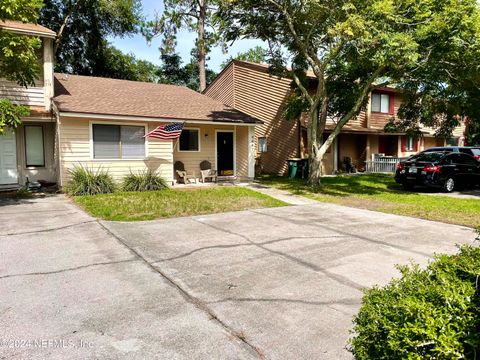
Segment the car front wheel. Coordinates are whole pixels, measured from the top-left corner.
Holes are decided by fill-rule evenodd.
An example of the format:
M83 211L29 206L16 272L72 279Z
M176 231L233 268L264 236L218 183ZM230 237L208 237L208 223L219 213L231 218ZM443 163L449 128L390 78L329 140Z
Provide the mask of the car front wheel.
M453 191L454 190L456 185L454 179L450 177L446 179L443 186L444 191L449 193Z

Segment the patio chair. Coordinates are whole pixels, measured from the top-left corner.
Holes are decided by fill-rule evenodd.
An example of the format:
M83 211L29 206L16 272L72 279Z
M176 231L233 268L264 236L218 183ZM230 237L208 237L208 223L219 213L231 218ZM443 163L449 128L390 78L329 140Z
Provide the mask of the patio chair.
M200 163L200 167L201 179L202 183L205 183L207 179L211 179L212 182L217 182L217 171L212 169L211 163L210 162L205 160Z
M195 172L189 173L188 174L182 161L176 161L174 164L174 170L176 174L177 178L177 182L181 183L186 184L192 181L196 183L197 181Z

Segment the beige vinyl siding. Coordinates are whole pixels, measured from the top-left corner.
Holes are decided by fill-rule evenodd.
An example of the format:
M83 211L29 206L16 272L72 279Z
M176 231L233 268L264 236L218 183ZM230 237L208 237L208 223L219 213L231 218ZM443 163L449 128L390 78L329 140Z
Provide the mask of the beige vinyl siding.
M37 81L34 86L30 86L26 88L18 85L14 82L9 81L4 79L0 79L0 98L5 98L10 100L14 103L18 105L22 105L44 107L45 105L45 92L43 84L43 81Z
M234 72L235 82L235 102L234 107L239 110L263 121L263 125L256 126L255 131L256 138L261 137L267 137L267 153L258 153L263 173L284 174L287 168L286 159L298 156L299 144L299 135L298 122L284 120L281 114L284 101L290 92L290 80L271 76L265 72L259 71L247 64L235 64Z
M152 139L147 140L148 151L147 158L143 160L98 160L92 159L90 141L91 137L90 130L90 121L94 123L125 124L143 126L147 124L149 132L161 124L156 122L150 122L146 123L142 122L110 122L99 120L94 120L62 117L60 120L59 130L60 171L61 185L64 186L68 181L68 171L76 165L81 165L95 169L102 168L107 170L118 182L131 171L135 172L150 169L156 171L168 181L172 181L173 177L173 168L172 145L172 141L163 141Z
M234 89L234 66L233 62L222 71L222 72L206 90L204 94L222 102L227 105L234 107L235 98Z
M248 179L248 149L249 145L248 132L248 126L237 126L236 129L236 163L237 161L236 172L237 178L242 179Z
M196 177L200 179L200 163L205 160L210 162L214 169L216 166L216 155L215 151L216 131L226 130L227 131L233 131L235 134L234 138L235 142L236 174L237 178L243 179L248 177L248 126L206 125L200 125L192 123L187 123L184 128L195 128L200 130L200 151L196 152L188 152L178 151L178 143L174 149L174 161L181 161L184 165L186 170L190 173L195 172Z

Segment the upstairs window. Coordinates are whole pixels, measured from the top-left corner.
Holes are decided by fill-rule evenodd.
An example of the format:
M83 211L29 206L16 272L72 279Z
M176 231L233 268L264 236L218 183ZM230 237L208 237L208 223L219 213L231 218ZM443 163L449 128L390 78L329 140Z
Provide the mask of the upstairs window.
M92 124L93 136L93 155L94 159L145 159L145 140L143 137L145 134L145 127L143 126L106 125L102 124Z
M391 96L390 94L380 93L374 93L376 92L372 93L372 101L371 99L372 107L372 112L383 113L387 113L387 114L392 112L391 103Z

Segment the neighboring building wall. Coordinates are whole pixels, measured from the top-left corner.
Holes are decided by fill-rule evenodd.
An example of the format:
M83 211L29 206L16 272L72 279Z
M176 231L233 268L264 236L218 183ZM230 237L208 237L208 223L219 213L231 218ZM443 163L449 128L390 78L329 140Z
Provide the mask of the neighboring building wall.
M255 133L256 138L267 137L267 153L257 153L262 172L283 175L287 169L286 159L299 156L299 129L298 122L284 120L281 114L284 101L290 93L290 79L282 79L269 75L266 69L258 65L245 63L233 62L217 79L206 91L205 94L223 102L245 113L263 121L264 125L256 126Z
M18 175L19 176L18 181L21 184L25 184L27 175L30 182L34 181L43 180L51 182L56 182L56 171L57 167L55 161L54 153L55 143L55 124L52 122L36 122L25 120L22 125L20 125L16 132L17 159ZM45 166L41 167L26 167L26 159L25 138L24 129L25 125L31 125L42 126L43 130L44 144L44 154Z
M162 124L155 122L123 122L119 121L115 122L76 118L61 117L59 125L59 137L60 185L64 186L68 181L69 176L68 171L79 165L95 169L102 168L108 171L116 180L120 180L131 171L135 172L147 169L158 171L160 175L168 181L172 181L173 177L173 154L171 141L161 141L152 139L147 141L148 151L148 157L144 160L96 160L92 158L91 147L91 143L90 122L101 123L133 125L141 126L147 124L149 132Z
M235 93L234 70L234 62L231 62L218 76L212 84L208 88L205 93L205 95L209 96L230 106L235 108Z

